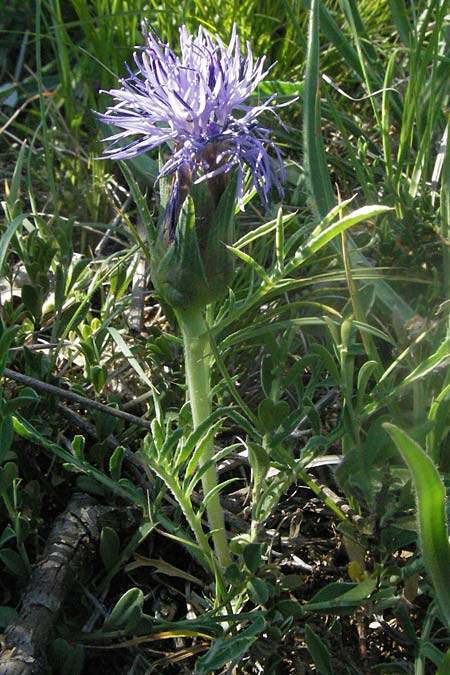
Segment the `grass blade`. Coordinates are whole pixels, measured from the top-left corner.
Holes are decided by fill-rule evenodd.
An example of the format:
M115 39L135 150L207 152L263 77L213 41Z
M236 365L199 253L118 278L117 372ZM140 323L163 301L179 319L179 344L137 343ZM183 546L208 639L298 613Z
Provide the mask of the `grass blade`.
M326 36L334 45L346 64L352 68L361 80L363 80L363 73L358 55L344 32L340 28L323 2L319 3L320 21L320 26Z
M2 270L3 264L9 250L9 244L16 231L24 220L27 218L27 214L18 214L9 224L5 232L1 235L0 244L0 271Z
M308 650L313 658L315 664L322 675L334 675L330 654L325 644L312 629L307 623L305 629L305 637Z
M389 5L393 19L401 39L406 48L410 46L411 36L411 26L407 14L404 0L389 0Z
M335 204L335 199L328 169L326 156L320 128L320 81L319 58L319 0L311 0L307 56L305 72L304 105L304 164L308 185L315 209L321 219L325 217ZM373 284L378 300L390 311L396 311L401 321L407 321L414 313L407 303L382 279L376 279ZM349 236L348 243L352 267L370 266L367 261ZM321 12L320 16L321 22L323 17Z
M391 208L384 206L377 206L369 205L356 210L348 215L344 216L324 229L322 229L322 223L312 232L311 236L299 249L285 269L285 273L289 274L306 260L307 258L316 253L328 243L340 234L344 232L353 225L376 216L387 212Z
M312 0L310 10L307 52L305 75L304 102L304 147L305 169L311 195L314 201L314 206L320 218L324 218L333 207L335 201L327 164L323 141L320 128L320 85L319 58L319 4L317 0Z
M416 492L416 500L418 516L419 534L424 564L429 574L435 590L436 601L441 611L443 620L450 630L450 551L445 514L445 489L436 467L430 458L415 441L408 436L404 431L392 424L386 422L383 426L393 439L411 473Z
M157 235L152 216L148 207L145 196L142 191L138 182L135 178L130 168L125 161L120 162L120 167L127 182L145 228L148 241L151 246L154 245Z

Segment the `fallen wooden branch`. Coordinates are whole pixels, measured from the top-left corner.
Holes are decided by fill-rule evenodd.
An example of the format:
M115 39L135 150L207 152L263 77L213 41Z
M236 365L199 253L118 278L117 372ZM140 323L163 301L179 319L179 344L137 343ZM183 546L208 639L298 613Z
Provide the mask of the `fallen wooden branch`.
M64 512L58 516L48 538L42 558L36 565L22 599L20 615L19 619L8 627L2 653L0 655L0 675L45 675L48 671L46 659L46 648L59 611L69 590L89 559L97 553L100 534L103 527L108 526L122 532L130 532L138 526L140 514L138 509L110 507L98 504L95 499L86 494L75 494Z
M119 409L103 404L95 400L80 395L75 392L58 387L17 372L5 367L3 370L3 376L24 385L60 398L72 401L81 405L88 409L93 409L124 420L141 427L151 430L151 425L148 421Z

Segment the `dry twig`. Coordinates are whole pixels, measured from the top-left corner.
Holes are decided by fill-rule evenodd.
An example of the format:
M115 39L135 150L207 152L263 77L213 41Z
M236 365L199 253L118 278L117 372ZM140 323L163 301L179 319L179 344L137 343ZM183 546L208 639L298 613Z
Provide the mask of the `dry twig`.
M99 505L91 496L84 494L75 494L71 500L67 508L56 520L48 538L42 559L36 565L24 594L19 619L8 627L4 646L0 658L0 675L44 675L48 672L45 652L54 625L65 598L71 587L88 560L95 555L103 526L111 526L120 531L131 531L138 526L139 511L135 509L111 507Z

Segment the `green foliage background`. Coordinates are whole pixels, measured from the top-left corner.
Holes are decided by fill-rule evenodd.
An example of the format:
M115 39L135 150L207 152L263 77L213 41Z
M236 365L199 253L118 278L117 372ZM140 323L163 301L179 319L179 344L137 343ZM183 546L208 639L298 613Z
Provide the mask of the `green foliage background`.
M24 584L41 551L50 524L75 489L89 490L106 502L136 503L144 514L143 525L132 541L120 542L115 531L102 534L102 567L85 571L89 592L115 609L106 621L98 617L88 638L80 631L92 610L88 600L68 604L50 650L54 672L88 672L95 659L87 645L108 645L124 635L175 633L207 640L208 652L187 662L193 673L225 672L239 661L241 672L296 672L289 656L296 649L307 672L337 673L386 672L446 673L450 606L445 498L449 484L449 381L450 201L448 0L299 2L292 0L195 1L89 0L13 2L4 6L0 19L0 148L4 189L0 250L2 404L0 433L1 559L5 571L0 616L5 627L15 618ZM236 271L229 297L209 309L215 414L198 434L193 433L183 390L183 361L174 318L148 284L148 252L159 210L159 188L153 187L159 156L139 157L121 166L98 160L104 134L92 110L104 110L109 98L103 93L125 75L135 45L142 44L141 19L149 20L164 40L176 46L181 22L194 32L199 24L227 39L234 21L241 37L275 66L255 97L277 92L280 101L299 100L279 112L285 126L273 130L287 162L286 197L265 214L253 198L237 218ZM250 537L235 536L235 564L189 620L180 611L168 629L145 595L145 574L131 580L125 566L135 554L149 556L153 526L182 540L195 563L195 574L208 574L191 536L204 507L193 506L199 477L195 473L195 455L214 431L219 439L219 459L245 449L244 483L251 492ZM334 533L333 549L345 549L346 563L307 595L307 578L295 579L270 558L263 530L292 508L289 500L295 485L303 485L327 509ZM49 384L135 416L130 420L110 415L106 409L70 405L38 384ZM360 654L354 627L363 623L370 635L368 665ZM142 673L155 662L170 672L171 658L156 660L142 649ZM141 273L145 304L139 306L137 277ZM218 609L214 600L226 591L229 603ZM33 379L14 384L14 372ZM115 666L125 672L129 656ZM228 611L228 630L219 616Z

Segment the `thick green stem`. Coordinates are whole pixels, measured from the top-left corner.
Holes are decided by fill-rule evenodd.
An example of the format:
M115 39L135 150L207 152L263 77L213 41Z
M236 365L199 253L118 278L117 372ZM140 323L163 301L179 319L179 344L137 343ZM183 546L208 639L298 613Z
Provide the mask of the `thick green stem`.
M192 413L194 428L198 427L211 413L210 379L209 364L209 340L201 310L188 313L177 313L182 332L184 341L186 379L187 383ZM216 493L209 498L206 510L215 550L218 561L222 568L227 567L231 562L224 524L223 512L220 503L219 494ZM208 495L217 485L217 475L216 468L212 465L205 472L202 477L203 495ZM214 446L212 438L205 448L201 457L201 466L210 460L214 454Z

